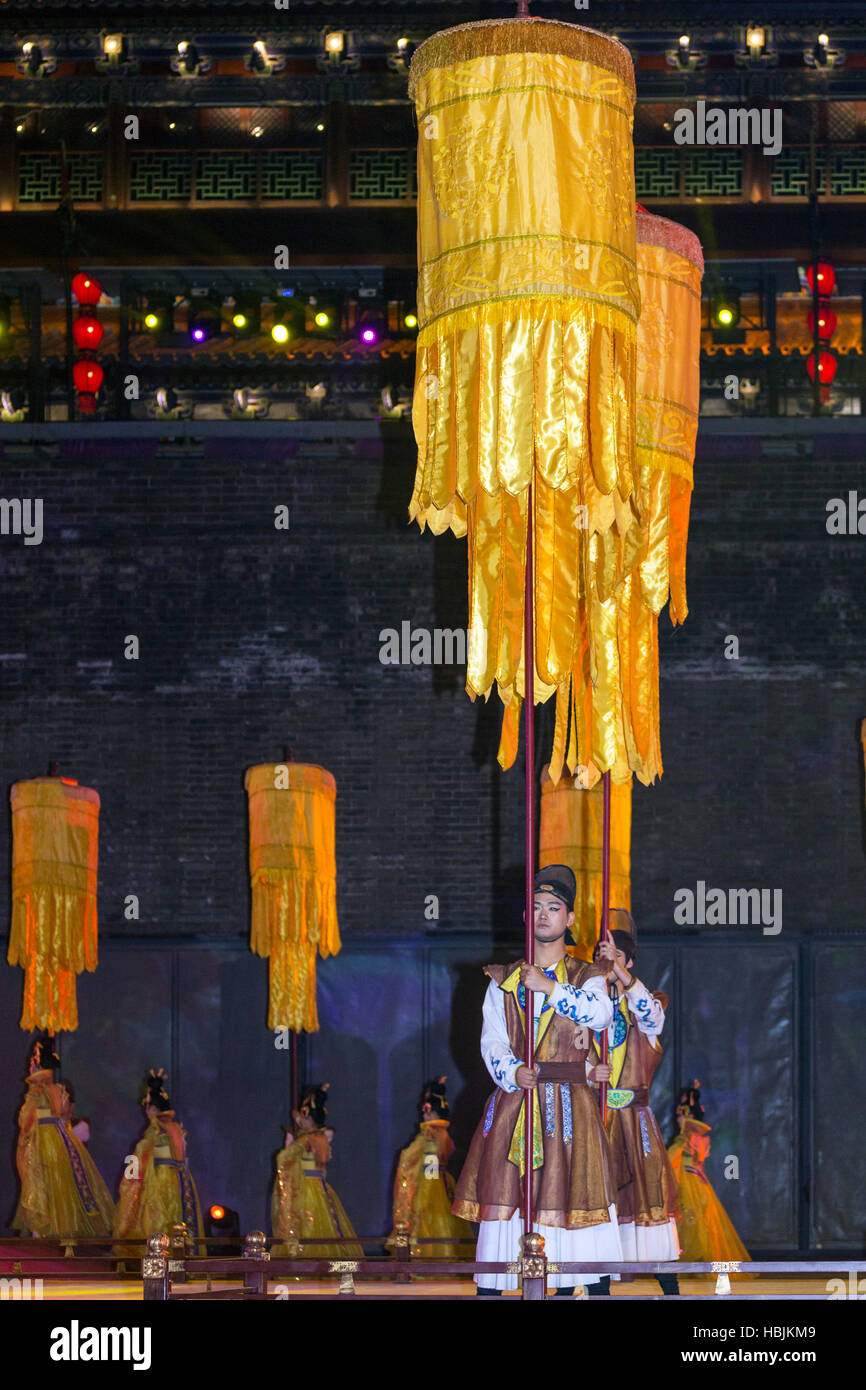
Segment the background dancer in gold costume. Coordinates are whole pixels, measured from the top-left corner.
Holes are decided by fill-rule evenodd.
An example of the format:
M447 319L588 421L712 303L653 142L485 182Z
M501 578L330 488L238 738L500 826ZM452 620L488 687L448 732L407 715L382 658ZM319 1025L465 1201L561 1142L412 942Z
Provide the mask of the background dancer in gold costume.
M680 1215L677 1221L683 1261L750 1261L750 1257L704 1171L704 1165L710 1151L710 1126L704 1122L704 1110L700 1100L699 1082L695 1081L683 1090L675 1111L680 1132L668 1147L668 1152L679 1187Z
M270 1249L273 1255L350 1260L363 1258L363 1250L357 1239L352 1225L336 1193L327 1181L327 1165L332 1155L333 1128L325 1126L328 1084L305 1088L298 1110L293 1112L294 1131L286 1130L286 1144L276 1158L277 1173L271 1200L272 1231L278 1242ZM306 1243L310 1238L349 1238L346 1244Z
M472 1227L451 1212L455 1183L446 1166L455 1146L449 1132L450 1121L445 1086L446 1076L428 1082L423 1093L419 1131L409 1146L401 1151L395 1180L393 1216L394 1230L385 1248L393 1249L395 1235L401 1230L409 1232L412 1257L446 1260L471 1258L471 1246L447 1242L475 1236ZM436 1245L418 1244L421 1237L439 1238Z
M87 1149L72 1132L64 1115L65 1093L53 1077L61 1064L54 1051L53 1039L44 1034L32 1047L26 1097L20 1111L16 1161L21 1184L21 1196L12 1226L23 1234L71 1240L76 1237L110 1236L115 1208L110 1193Z
M166 1077L163 1070L148 1072L145 1094L141 1101L149 1123L146 1132L126 1161L126 1170L120 1185L114 1241L135 1238L141 1239L160 1232L169 1235L173 1224L184 1222L192 1242L192 1253L199 1252L196 1237L203 1238L204 1232L197 1190L187 1164L186 1133L176 1117L165 1089ZM114 1253L133 1256L144 1254L143 1248L118 1247Z

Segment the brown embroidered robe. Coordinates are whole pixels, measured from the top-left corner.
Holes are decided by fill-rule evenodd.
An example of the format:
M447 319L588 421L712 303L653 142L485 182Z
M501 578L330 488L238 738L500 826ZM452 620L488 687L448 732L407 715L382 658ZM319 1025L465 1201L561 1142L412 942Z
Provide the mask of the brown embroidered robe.
M629 1001L625 1059L617 1084L617 1090L634 1090L636 1099L623 1109L608 1108L607 1129L613 1169L618 1188L616 1201L620 1224L632 1222L639 1226L666 1225L677 1213L678 1185L656 1119L649 1105L649 1088L664 1053L657 1037L654 1046L651 1038L639 1029ZM601 1060L598 1040L592 1033L589 1062L592 1067ZM668 1002L666 994L654 991L654 996L666 1011Z
M616 1200L616 1189L611 1176L608 1147L595 1094L586 1082L585 1062L591 1038L589 1029L554 1011L535 1052L536 1062L568 1066L569 1082L538 1082L544 1164L533 1171L533 1197L536 1220L542 1225L574 1229L610 1222L609 1206ZM486 1105L457 1184L452 1211L467 1220L480 1221L509 1220L523 1201L524 1183L518 1165L508 1155L526 1092L522 1089L509 1093L497 1087ZM524 1015L513 992L503 991L509 1045L515 1058L524 1056ZM566 982L579 988L592 977L604 973L593 964L565 956ZM522 963L485 966L485 973L500 987Z

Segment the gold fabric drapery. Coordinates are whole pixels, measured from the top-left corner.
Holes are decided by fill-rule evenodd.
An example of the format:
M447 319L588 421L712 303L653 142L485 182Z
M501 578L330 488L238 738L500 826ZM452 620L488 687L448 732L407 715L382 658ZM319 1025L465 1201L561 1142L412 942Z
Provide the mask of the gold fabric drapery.
M100 799L97 791L56 776L18 782L11 787L12 831L12 917L7 961L24 969L23 1006L19 1027L29 1031L41 1029L51 1033L76 1030L78 1023L76 976L84 970L95 971L98 962L97 899L98 834Z
M639 211L637 218L637 261L642 305L637 338L637 504L640 520L628 534L623 576L613 596L589 595L585 607L585 639L573 676L571 710L562 686L557 697L557 733L550 769L555 782L561 770L567 727L572 735L567 764L572 771L578 756L586 768L586 783L592 787L609 767L614 784L630 781L632 772L646 785L662 774L659 720L658 615L668 599L672 623L682 623L686 616L685 562L699 406L700 296L703 256L696 235L667 219Z
M567 685L587 643L591 656L596 636L583 617L586 596L609 597L632 561L627 539L637 519L635 437L636 335L640 303L636 259L632 129L635 79L629 54L619 42L592 30L548 20L522 19L471 24L434 35L414 54L409 81L418 121L418 343L413 418L419 458L409 517L438 534L448 529L469 539L469 628L467 693L488 697L495 683L506 709L500 763L513 762L523 682L523 621L529 486L533 488L535 699L539 703Z
M591 789L582 785L579 777L562 776L554 785L546 767L542 770L538 866L542 869L550 864L567 864L575 874L577 890L574 908L575 922L572 931L577 956L589 960L600 933L602 910L602 846L603 790L600 784ZM621 784L611 783L610 907L630 909L631 784L630 780Z
M252 766L245 774L249 811L252 910L251 951L270 961L269 1027L313 1032L319 1029L316 1001L316 951L323 958L337 954L341 947L336 906L335 813L336 781L328 771L316 765L290 763Z

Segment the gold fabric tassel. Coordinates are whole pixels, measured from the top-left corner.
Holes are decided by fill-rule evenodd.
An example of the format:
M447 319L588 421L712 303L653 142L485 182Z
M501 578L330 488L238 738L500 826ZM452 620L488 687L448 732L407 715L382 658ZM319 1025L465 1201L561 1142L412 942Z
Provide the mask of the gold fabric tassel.
M319 1031L316 997L316 953L325 959L341 950L336 904L335 819L336 782L329 772L315 765L289 763L248 768L245 778L249 801L252 910L251 951L270 961L268 1027L285 1027L301 1033Z
M12 827L12 918L7 961L25 968L21 1028L28 1031L40 1029L53 1033L76 1030L78 1023L76 976L84 970L95 971L98 961L97 889L99 793L66 779L51 777L18 782L11 787Z

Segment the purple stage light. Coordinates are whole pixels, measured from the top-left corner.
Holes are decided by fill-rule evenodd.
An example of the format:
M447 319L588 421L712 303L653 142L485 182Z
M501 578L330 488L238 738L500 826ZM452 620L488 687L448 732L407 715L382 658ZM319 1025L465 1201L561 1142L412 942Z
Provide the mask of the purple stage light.
M377 339L377 335L374 329L370 328L367 328L362 331L361 336L362 340L366 343L374 343Z
M192 332L192 337L196 342L200 342L204 340L206 336L205 330L200 327L195 327Z

